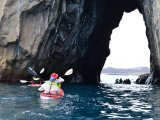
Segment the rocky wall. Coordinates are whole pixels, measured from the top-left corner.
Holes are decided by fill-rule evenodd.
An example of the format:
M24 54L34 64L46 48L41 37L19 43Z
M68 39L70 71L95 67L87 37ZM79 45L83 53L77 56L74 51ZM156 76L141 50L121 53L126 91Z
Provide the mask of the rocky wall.
M86 0L1 0L0 3L0 77L1 81L17 81L20 79L29 77L26 71L29 65L37 71L44 67L46 70L43 77L47 79L52 72L57 72L62 76L68 69L73 68L75 72L70 76L66 77L66 82L81 82L100 83L100 74L107 57L109 56L110 52L109 46L112 30L118 26L124 12L130 12L138 8L143 15L146 26L149 46L151 53L150 61L151 65L151 73L146 83L157 84L159 83L160 63L160 59L159 55L160 51L159 46L159 2L158 0Z

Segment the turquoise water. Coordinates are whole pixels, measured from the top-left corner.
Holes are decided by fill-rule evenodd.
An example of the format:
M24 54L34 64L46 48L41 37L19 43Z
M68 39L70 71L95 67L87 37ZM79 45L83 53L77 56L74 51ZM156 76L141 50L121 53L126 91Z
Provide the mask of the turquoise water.
M56 100L41 100L39 96L40 93L38 92L36 87L32 87L22 84L0 84L0 119L5 120L106 120L110 119L119 120L119 119L138 120L144 119L149 120L156 119L160 118L160 87L155 86L143 85L136 85L134 84L128 85L105 83L107 81L104 77L105 81L98 85L80 84L66 84L62 86L63 90L65 91L65 95L63 98Z

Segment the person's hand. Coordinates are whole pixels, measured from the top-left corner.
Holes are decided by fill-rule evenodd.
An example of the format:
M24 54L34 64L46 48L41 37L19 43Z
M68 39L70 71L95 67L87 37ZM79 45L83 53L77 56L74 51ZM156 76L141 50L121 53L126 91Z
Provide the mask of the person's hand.
M37 91L43 91L45 90L41 87L37 89L39 90Z

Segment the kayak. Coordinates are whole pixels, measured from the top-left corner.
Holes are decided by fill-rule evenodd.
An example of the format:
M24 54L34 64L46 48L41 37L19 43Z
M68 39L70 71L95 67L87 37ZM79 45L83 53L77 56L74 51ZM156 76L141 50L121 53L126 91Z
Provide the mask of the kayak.
M27 86L39 87L43 84L31 84Z
M60 91L59 95L58 93L56 94L44 93L43 91L40 95L40 98L43 99L53 99L62 98L64 96L64 92L61 88Z
M37 84L31 81L24 80L20 80L21 83L30 83L28 86L40 87L42 84L43 83L37 83Z

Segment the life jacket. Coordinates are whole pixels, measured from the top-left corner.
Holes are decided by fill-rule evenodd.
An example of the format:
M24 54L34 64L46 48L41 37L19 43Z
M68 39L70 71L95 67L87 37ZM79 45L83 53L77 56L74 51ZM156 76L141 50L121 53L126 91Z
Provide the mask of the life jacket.
M61 88L61 84L59 83L47 81L45 82L50 85L55 85L59 87L60 88Z
M37 77L33 77L33 80L37 81L35 80L39 80L41 79Z
M34 84L41 84L41 82L40 78L36 77L33 77L33 79L31 83Z

